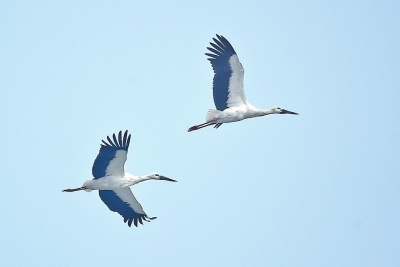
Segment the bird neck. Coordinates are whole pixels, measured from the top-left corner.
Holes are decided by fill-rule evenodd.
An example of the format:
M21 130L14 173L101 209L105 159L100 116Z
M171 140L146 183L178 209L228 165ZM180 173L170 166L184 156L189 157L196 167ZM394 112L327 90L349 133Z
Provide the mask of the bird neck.
M150 173L149 175L139 176L135 176L131 175L134 177L130 178L133 180L134 184L135 184L146 181L151 179L150 177Z
M256 109L253 111L255 115L255 117L258 116L256 117L260 116L264 116L272 114L274 114L274 110L273 109L267 110Z
M127 186L131 186L147 180L149 180L150 179L146 176L137 176L127 173L125 173L125 177L127 184Z
M139 179L141 181L146 181L152 179L147 175L143 175L145 176L140 176Z

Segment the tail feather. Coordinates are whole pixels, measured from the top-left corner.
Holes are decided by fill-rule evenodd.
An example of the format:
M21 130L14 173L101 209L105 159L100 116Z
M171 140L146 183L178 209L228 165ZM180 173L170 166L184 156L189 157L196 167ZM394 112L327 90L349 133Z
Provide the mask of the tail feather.
M218 116L221 111L213 109L209 109L206 116L206 122L208 122L214 120L216 118L218 118Z

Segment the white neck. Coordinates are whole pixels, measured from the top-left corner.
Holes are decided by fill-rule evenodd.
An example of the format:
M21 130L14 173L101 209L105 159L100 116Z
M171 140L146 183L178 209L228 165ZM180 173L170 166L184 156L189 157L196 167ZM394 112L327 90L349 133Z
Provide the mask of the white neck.
M253 117L266 116L266 115L275 114L275 113L274 109L266 110L257 109L253 109L253 112L252 110Z
M125 173L125 178L127 181L128 186L131 186L139 183L145 181L150 180L149 175L140 176L136 176L128 173Z

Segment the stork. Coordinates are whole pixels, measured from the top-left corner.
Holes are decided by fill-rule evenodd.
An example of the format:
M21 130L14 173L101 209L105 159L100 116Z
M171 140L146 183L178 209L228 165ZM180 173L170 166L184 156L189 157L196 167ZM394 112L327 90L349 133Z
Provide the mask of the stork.
M207 114L205 123L193 126L188 129L189 132L213 125L216 129L224 123L240 121L244 119L263 116L273 114L288 114L299 115L297 113L277 107L267 110L263 110L256 108L249 103L246 99L243 87L244 70L233 47L225 37L217 34L217 39L213 38L214 43L210 42L211 47L206 47L211 53L206 53L211 64L215 74L213 80L213 96L216 109L210 109Z
M131 136L126 130L123 136L121 130L117 138L115 134L112 135L112 139L107 135L108 142L102 140L103 144L101 144L100 150L94 162L92 169L93 179L85 181L82 187L71 189L66 189L62 192L73 192L83 190L89 192L93 190L99 190L99 195L101 199L108 207L111 211L119 213L130 228L132 221L137 228L138 222L143 225L143 220L148 221L155 219L157 217L149 217L144 211L141 205L134 196L129 186L131 186L147 180L161 180L175 182L175 180L168 178L157 173L153 173L142 176L136 176L125 172L124 167L130 142Z

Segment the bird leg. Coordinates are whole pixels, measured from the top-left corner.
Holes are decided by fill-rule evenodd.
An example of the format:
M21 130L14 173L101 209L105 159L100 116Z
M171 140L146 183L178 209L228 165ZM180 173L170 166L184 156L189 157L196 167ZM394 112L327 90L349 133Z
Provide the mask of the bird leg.
M218 129L222 124L223 123L218 123L213 127L216 129Z
M212 125L217 124L215 123L216 119L215 119L213 120L212 120L202 124L193 126L188 129L188 133L189 132L196 130Z
M61 192L72 192L77 191L84 190L87 188L85 187L79 187L81 188L70 189L66 189Z

